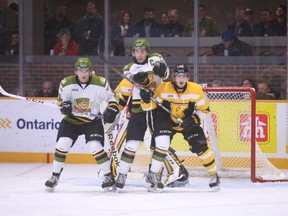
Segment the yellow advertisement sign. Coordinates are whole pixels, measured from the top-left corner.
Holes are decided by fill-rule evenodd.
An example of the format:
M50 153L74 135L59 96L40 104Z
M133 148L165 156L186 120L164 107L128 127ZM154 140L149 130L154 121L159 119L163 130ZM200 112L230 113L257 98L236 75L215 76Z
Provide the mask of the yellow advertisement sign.
M212 117L215 133L216 131L218 145L221 152L242 153L249 153L251 150L251 117L250 113L251 107L251 103L240 103L229 101L222 101L220 106L218 101L217 103L210 102L210 108L212 112ZM256 116L256 140L263 153L277 153L277 133L276 126L277 122L276 115L276 108L277 104L273 103L257 103ZM189 151L189 146L180 133L173 137L172 147L179 151ZM204 121L203 127L210 144L209 133Z

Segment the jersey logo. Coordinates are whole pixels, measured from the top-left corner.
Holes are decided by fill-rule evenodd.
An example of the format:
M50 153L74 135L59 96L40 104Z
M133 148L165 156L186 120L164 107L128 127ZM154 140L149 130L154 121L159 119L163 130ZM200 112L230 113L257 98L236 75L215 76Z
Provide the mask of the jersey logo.
M101 77L100 80L101 83L104 84L106 80L104 79L106 78Z
M90 98L79 98L75 100L74 101L74 105L75 103L74 107L73 112L81 114L87 114L87 116L90 112L91 113L92 102L88 99Z

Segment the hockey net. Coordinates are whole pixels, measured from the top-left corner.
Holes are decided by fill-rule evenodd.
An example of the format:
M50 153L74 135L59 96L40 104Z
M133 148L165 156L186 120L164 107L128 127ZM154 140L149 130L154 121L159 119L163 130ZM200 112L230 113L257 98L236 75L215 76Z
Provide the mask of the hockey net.
M209 144L212 148L214 153L218 171L222 177L251 178L252 182L273 181L282 181L288 180L288 176L273 165L262 152L256 141L256 110L255 93L253 89L249 88L204 88L205 93L209 101L209 105L211 112L201 124L205 132ZM171 147L175 149L178 156L183 162L185 166L188 170L191 176L206 174L207 175L197 156L190 152L188 144L183 138L182 134L176 134L172 139ZM150 135L145 138L144 143L137 153L132 169L138 171L142 168L147 171L150 158L149 151Z

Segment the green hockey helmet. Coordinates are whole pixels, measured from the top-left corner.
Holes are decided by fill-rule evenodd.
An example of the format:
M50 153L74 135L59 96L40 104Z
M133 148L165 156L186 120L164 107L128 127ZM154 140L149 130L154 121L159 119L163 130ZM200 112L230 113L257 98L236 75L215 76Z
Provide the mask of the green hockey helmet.
M139 47L140 48L145 48L148 53L150 49L150 44L147 39L143 38L139 38L137 39L136 39L132 45L132 51L133 53L135 49Z
M82 69L86 69L90 71L92 70L92 64L89 58L87 57L79 57L76 62L75 65L75 70Z

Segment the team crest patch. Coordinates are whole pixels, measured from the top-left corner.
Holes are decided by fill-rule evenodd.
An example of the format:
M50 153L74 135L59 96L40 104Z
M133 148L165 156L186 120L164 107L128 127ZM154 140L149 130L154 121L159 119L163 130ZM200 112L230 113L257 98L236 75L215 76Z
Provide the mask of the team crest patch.
M103 85L105 82L105 78L101 77L100 80L100 81Z
M80 114L80 113L82 114L86 114L91 113L92 102L91 102L89 98L79 98L75 100L74 101L74 112Z

